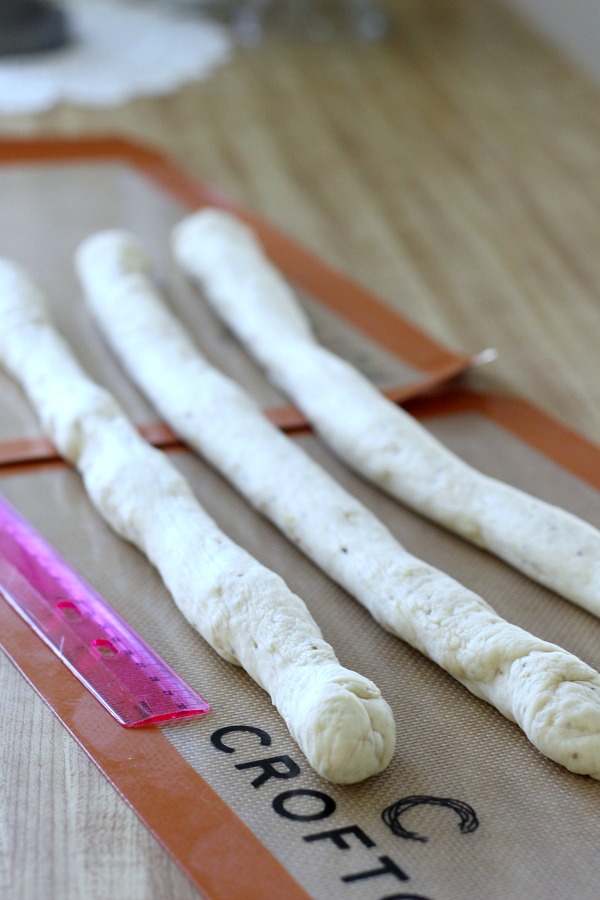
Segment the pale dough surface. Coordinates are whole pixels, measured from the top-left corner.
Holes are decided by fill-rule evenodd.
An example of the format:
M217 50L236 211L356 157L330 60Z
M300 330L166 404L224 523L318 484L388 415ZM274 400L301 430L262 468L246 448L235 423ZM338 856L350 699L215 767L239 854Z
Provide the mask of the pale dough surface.
M24 271L7 260L0 260L0 361L24 389L58 451L80 471L88 494L99 512L119 535L136 545L157 568L181 612L224 659L242 666L268 693L311 765L324 777L339 784L360 781L385 769L394 753L395 727L391 710L372 681L341 666L331 646L325 640L303 601L288 589L284 581L228 538L202 508L183 477L164 455L145 442L108 392L89 379L49 319L43 296Z
M352 468L415 510L501 558L531 578L598 616L600 612L600 532L578 517L479 472L450 452L405 411L385 398L354 367L317 343L307 320L288 284L266 257L252 231L232 215L217 209L204 209L185 219L174 231L174 252L183 269L201 285L206 300L264 369L271 381L287 394L304 413L326 443Z
M443 573L408 553L374 515L263 416L253 400L239 386L206 362L179 321L172 315L153 283L143 248L133 236L117 230L90 236L77 251L77 267L89 305L103 333L133 379L186 442L212 463L248 500L349 593L355 596L382 626L423 652L479 697L494 705L506 717L518 723L538 750L571 770L600 778L600 675L575 656L503 620L484 600ZM295 319L300 334L307 329L301 317Z

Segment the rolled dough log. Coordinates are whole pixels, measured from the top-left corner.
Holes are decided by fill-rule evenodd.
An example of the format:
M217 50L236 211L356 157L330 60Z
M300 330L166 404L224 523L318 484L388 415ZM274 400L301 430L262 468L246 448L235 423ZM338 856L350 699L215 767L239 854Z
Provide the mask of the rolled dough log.
M600 778L600 675L575 656L503 620L483 599L433 567L409 554L375 516L264 417L254 401L203 357L180 322L171 314L151 279L148 261L140 243L128 233L112 231L90 236L77 251L77 267L88 302L103 333L135 382L182 438L215 466L248 500L349 593L355 596L384 628L418 648L479 697L494 705L503 715L516 722L541 752L573 771Z
M385 769L394 753L395 727L391 710L372 681L341 666L331 646L325 640L303 601L289 590L283 580L230 540L201 507L184 478L164 455L145 442L112 397L86 375L66 343L49 320L43 296L24 271L8 260L0 260L0 362L24 389L60 454L78 468L93 504L117 534L136 545L157 568L181 612L223 659L243 667L270 695L296 741L317 773L336 783L358 782Z
M304 413L327 445L353 469L411 508L501 558L531 578L596 615L600 615L600 532L574 515L475 470L449 451L411 416L387 399L354 367L317 343L309 324L290 287L265 256L252 231L229 213L216 209L204 209L183 220L174 232L174 252L183 269L203 287L205 299L265 370L270 380L284 391Z

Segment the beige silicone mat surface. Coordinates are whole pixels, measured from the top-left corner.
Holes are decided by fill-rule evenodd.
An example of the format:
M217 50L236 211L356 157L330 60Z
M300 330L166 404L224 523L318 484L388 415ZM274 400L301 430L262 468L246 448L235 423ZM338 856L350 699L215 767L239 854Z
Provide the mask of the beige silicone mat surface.
M122 379L105 347L97 340L83 304L73 265L73 253L79 242L94 231L117 227L132 231L141 238L152 259L157 279L170 297L177 312L200 341L207 356L229 374L242 382L266 407L285 403L284 398L266 382L256 366L236 348L233 339L202 304L172 263L168 238L173 227L192 208L156 185L128 163L111 160L96 161L16 163L0 167L0 254L24 265L46 290L58 325L84 359L92 377L101 378L138 423L156 418L139 393ZM419 381L424 374L404 359L381 348L340 316L328 309L306 290L298 290L320 340L337 352L348 354L374 382L384 388ZM19 401L15 386L0 372L0 439L16 439L40 434L36 419Z
M278 573L304 598L343 663L376 680L393 709L398 727L398 750L388 771L364 784L346 788L330 786L311 772L267 697L244 673L220 660L183 620L153 570L138 553L113 535L90 506L76 473L64 467L35 468L3 477L0 489L213 707L208 718L164 729L165 742L203 778L315 900L482 900L598 898L597 832L600 784L568 773L539 755L519 730L412 649L383 632L360 606L322 574L264 520L254 513L218 475L185 451L170 456L190 480L199 499L228 534ZM82 305L69 260L73 247L89 230L117 225L137 230L146 242L173 303L209 358L241 380L264 405L282 402L170 266L166 236L186 205L151 183L128 164L112 161L0 166L0 186L10 201L1 207L0 252L22 261L46 287L55 317L91 374L111 389L138 423L156 416L123 375L99 339ZM600 623L489 556L405 510L345 470L311 435L294 438L386 522L405 547L477 590L506 618L600 666ZM427 419L427 425L458 453L484 470L567 507L600 527L600 493L474 408ZM304 299L325 341L355 361L379 384L409 383L422 373L326 310L304 290ZM38 425L18 389L2 376L0 383L0 440L38 435ZM203 896L228 900L234 895L219 883L218 859L210 884L201 874L196 881ZM238 831L220 835L224 867L236 859ZM260 782L262 760L275 757L280 775ZM287 897L274 881L269 897ZM112 761L124 770L132 753Z
M578 897L597 898L597 828L600 784L568 773L539 755L518 729L413 650L382 631L358 605L288 544L268 523L255 515L217 475L187 453L170 456L191 481L200 500L232 537L281 574L303 597L344 663L376 680L393 709L398 726L398 747L393 763L383 775L355 787L333 787L312 773L264 694L241 672L220 660L181 618L155 574L138 553L114 537L91 509L75 473L65 469L5 477L1 489L110 600L177 670L214 705L210 717L163 731L170 741L315 899L421 897L439 900ZM337 465L312 436L296 440L383 519L404 545L484 595L504 616L547 639L560 643L593 665L600 666L600 623L474 548L399 507ZM477 413L437 418L428 424L445 442L484 470L525 487L600 524L600 495ZM263 771L256 761L284 754L301 769L293 779L271 779L256 787L252 783ZM426 842L395 835L382 819L383 811L406 798L419 799L399 820L405 830L427 838ZM229 734L223 741L236 751L227 754L210 743L215 732L233 725L251 729ZM329 831L346 828L347 850L337 846ZM464 817L473 828L475 815L479 827L462 834L459 827ZM272 739L268 748L259 743L263 731ZM424 798L443 799L442 805L425 802Z

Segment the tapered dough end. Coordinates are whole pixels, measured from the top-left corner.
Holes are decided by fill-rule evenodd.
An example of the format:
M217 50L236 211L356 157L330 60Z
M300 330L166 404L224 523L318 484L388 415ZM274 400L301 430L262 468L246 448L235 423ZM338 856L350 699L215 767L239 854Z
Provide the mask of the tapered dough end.
M600 779L600 675L584 663L558 648L554 651L533 653L515 662L511 668L510 679L514 683L513 706L516 719L534 745L545 755L574 773Z
M230 249L233 244L238 251L244 250L254 255L263 256L262 249L252 229L246 225L237 217L224 210L214 207L205 207L186 217L174 228L172 235L175 255L183 260L195 256L199 248L209 245L219 246Z
M253 340L267 328L277 330L279 320L285 324L280 336L313 339L310 323L280 271L270 263L258 238L247 225L227 211L207 206L183 219L174 229L172 235L173 253L180 267L203 287L209 304L217 309L227 322L230 317L243 324L244 340Z
M333 783L350 784L362 781L381 772L389 765L395 749L395 722L390 708L373 683L348 670L345 675L338 675L331 680L321 680L312 688L303 692L294 714L294 736L314 769L324 778Z
M204 282L207 278L214 284L215 279L227 278L233 273L246 277L248 273L264 272L268 264L261 247L252 230L238 218L223 210L206 206L181 220L174 228L172 234L172 245L174 257L180 266L193 277Z
M127 275L150 274L150 264L143 246L136 236L122 229L108 229L90 235L80 243L75 252L74 258L76 270L84 285L100 289L105 281L112 288L117 281Z

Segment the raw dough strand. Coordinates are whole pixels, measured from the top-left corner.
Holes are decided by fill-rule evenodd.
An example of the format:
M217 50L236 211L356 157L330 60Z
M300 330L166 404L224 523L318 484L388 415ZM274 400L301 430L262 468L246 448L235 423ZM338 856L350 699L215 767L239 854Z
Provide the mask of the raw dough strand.
M517 722L540 752L576 772L600 777L600 676L576 657L501 619L484 600L447 576L408 553L378 519L266 419L252 399L202 357L185 329L168 309L150 277L148 261L139 242L126 232L112 231L90 236L77 250L77 268L90 307L102 332L130 375L173 428L231 482L247 500L338 583L359 600L382 626L426 654L476 695L494 705L506 717Z
M43 296L24 271L9 261L0 260L0 361L24 389L60 454L78 468L93 504L117 534L136 545L157 568L181 612L225 660L243 667L270 696L311 765L324 777L339 784L360 781L385 769L394 752L395 728L391 711L373 682L341 666L331 646L326 643L303 601L289 590L281 578L231 541L200 506L185 479L164 455L145 442L108 392L90 380L48 318Z
M352 468L409 507L499 557L523 573L595 615L600 615L600 532L576 516L475 470L447 449L408 414L386 398L352 366L318 344L290 287L264 254L252 231L229 213L209 207L184 219L174 231L174 252L182 268L200 285L207 301L256 360L264 367L270 380L285 392L304 413L327 445Z

